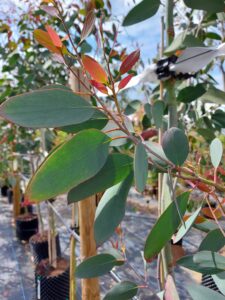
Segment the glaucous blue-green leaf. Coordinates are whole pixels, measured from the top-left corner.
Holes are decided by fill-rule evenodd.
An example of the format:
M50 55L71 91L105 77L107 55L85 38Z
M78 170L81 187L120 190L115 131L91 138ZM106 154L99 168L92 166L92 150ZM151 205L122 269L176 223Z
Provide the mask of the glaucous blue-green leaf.
M184 267L203 274L216 274L224 271L225 265L225 257L224 257L220 255L215 252L207 251L201 251L193 255L190 255L183 257L177 261L177 264Z
M118 147L123 145L127 143L128 141L128 139L127 138L123 138L125 136L124 132L118 129L119 130L114 130L118 128L117 124L114 121L110 120L103 129L104 132L107 132L107 134L112 140L110 144L110 146ZM122 138L120 138L121 136Z
M139 192L143 192L144 191L148 175L148 157L144 146L142 143L138 143L135 148L134 167L134 172L135 184L136 188Z
M138 100L134 100L130 102L129 102L126 107L124 111L125 115L130 115L134 113L140 108L141 104L142 103Z
M151 109L151 105L149 103L145 103L144 108L146 114L149 120L151 120L152 116Z
M225 271L214 275L212 275L212 277L216 285L222 294L225 295Z
M67 192L72 188L94 176L104 165L108 157L109 139L105 134L95 129L91 129L82 131L58 148L51 154L46 159L38 169L30 181L26 191L26 197L31 201L37 202L49 199L63 193Z
M101 130L101 129L105 127L108 121L108 120L107 116L103 113L97 110L96 110L92 117L88 120L79 124L74 125L70 125L62 127L59 128L59 130L69 133L76 133L82 130L88 129L92 129L92 128Z
M216 228L218 229L211 230L202 241L200 245L198 250L201 251L206 250L216 252L220 250L221 248L225 246L225 238L220 229Z
M162 147L166 156L170 161L179 166L183 164L187 158L189 151L189 145L187 137L184 132L180 129L175 127L172 127L165 132L162 139Z
M154 163L163 167L166 167L168 165L165 161L166 159L166 161L168 160L165 154L161 145L157 143L149 141L147 141L146 144L152 151L160 156L160 157L164 159L164 160L161 160L160 158L149 152L148 151L148 156Z
M224 12L225 7L224 0L188 0L184 0L185 5L190 8L200 10L204 10L210 13Z
M116 228L121 222L125 214L125 209L127 197L129 191L133 180L133 173L132 171L125 180L107 190L106 191L101 199L96 211L94 227L94 234L97 245L99 245L103 243L112 236Z
M173 243L176 243L182 239L188 232L191 228L200 212L202 207L200 206L187 220L179 229L173 241L175 242Z
M152 116L155 124L157 128L161 128L162 126L163 117L165 106L163 101L157 100L157 102L156 100L152 106Z
M218 104L225 104L225 92L212 86L207 90L207 92L201 96L201 100L208 102L212 102Z
M160 0L142 0L142 1L129 11L123 22L123 26L129 26L143 21L149 18L150 18L157 13L158 10L160 5Z
M20 126L34 128L52 128L74 124L78 124L86 121L91 118L95 111L95 108L93 107L86 101L66 88L54 89L41 89L13 97L5 101L0 107L0 116Z
M103 299L104 300L127 300L131 299L136 295L138 291L138 287L136 283L129 281L124 281L117 284L107 293Z
M111 187L117 184L124 179L129 175L133 168L133 159L129 156L124 154L117 153L113 154L110 154L105 164L101 170L93 177L82 183L71 190L68 194L68 203L77 202L97 193L102 192Z
M197 253L193 255L193 261L199 265L201 267L208 268L216 271L214 272L216 273L224 271L225 267L225 257L215 252L209 251L204 250ZM212 275L212 272L211 273Z
M192 226L204 232L208 233L208 232L213 230L218 229L218 227L216 223L212 221L210 221L206 219L205 220L205 221L201 223L195 224Z
M194 300L225 300L225 297L217 292L212 290L212 289L199 285L193 284L188 284L187 286L187 290L192 298Z
M62 89L72 92L72 91L70 87L59 84L51 84L49 85L48 85L41 87L41 91L42 90L48 89L46 90L55 89Z
M223 154L223 146L221 141L217 138L216 138L211 142L210 147L210 153L211 161L215 169L216 168L219 166L219 165L221 161Z
M144 253L145 259L147 260L151 259L160 252L167 242L171 240L172 236L176 231L181 222L180 217L184 215L187 205L190 193L186 192L178 196L177 199L180 215L177 210L175 203L176 202L172 202L158 219L156 223L151 230L148 236L145 244Z
M195 100L196 100L204 94L205 94L206 91L203 84L198 84L195 86L191 86L184 88L181 90L179 92L177 99L178 101L186 103L189 103Z
M84 260L81 264L77 266L75 275L79 278L92 278L96 277L101 276L109 272L113 268L116 266L122 265L125 261L111 254L103 253L95 256L93 256Z

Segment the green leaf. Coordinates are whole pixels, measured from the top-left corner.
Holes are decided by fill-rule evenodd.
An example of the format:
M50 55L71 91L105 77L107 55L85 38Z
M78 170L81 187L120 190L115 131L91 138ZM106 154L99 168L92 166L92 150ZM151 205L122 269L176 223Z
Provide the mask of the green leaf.
M224 12L225 7L224 2L224 0L196 0L184 0L185 5L190 8L200 10L204 10L210 13L223 12Z
M206 128L198 128L197 131L197 133L204 137L205 140L210 143L215 137L215 134L213 130Z
M16 96L13 97L5 101L0 107L0 116L1 116L16 124L24 127L37 128L49 128L81 123L91 118L95 111L95 108L93 107L86 101L66 88L60 89L42 89Z
M176 231L181 222L179 214L176 207L175 202L172 202L158 219L156 223L150 232L148 236L145 244L144 253L145 259L148 260L152 258L160 252L167 242L171 240L172 236ZM186 210L187 204L189 198L190 192L185 192L177 197L177 201L179 208L181 216L183 216Z
M225 238L222 233L220 229L217 228L209 232L205 238L204 238L199 247L199 251L201 251L206 250L215 252L220 250L225 244Z
M196 100L204 94L205 94L206 91L203 84L198 84L195 86L190 86L183 89L179 91L179 93L177 99L178 101L186 103L189 103L195 100Z
M182 165L185 161L188 155L189 151L189 147L188 140L186 136L182 130L178 128L172 127L164 133L162 140L162 147L167 158L176 165Z
M151 109L151 105L148 103L147 102L144 106L144 109L147 116L150 121L152 117Z
M103 299L104 300L128 300L135 296L137 294L138 288L137 284L130 281L124 281L117 284L107 293Z
M129 26L143 21L149 18L150 18L157 13L158 10L160 5L160 0L143 0L132 9L130 11L123 21L123 26Z
M147 141L146 144L153 152L157 154L161 157L166 160L168 160L165 154L161 145L160 144L149 141ZM155 163L163 167L165 167L167 166L166 162L163 161L154 155L149 152L148 153L148 157Z
M218 138L216 138L211 142L210 147L210 154L212 165L213 163L214 168L217 168L219 165L221 161L223 154L223 146L221 142Z
M176 235L174 241L173 239L174 243L176 243L184 237L191 228L197 217L201 210L202 206L200 206L187 220L185 223L185 227L184 225L181 226Z
M189 293L193 300L225 300L225 297L217 292L216 292L209 288L201 286L201 285L192 284L188 284L187 287L187 289Z
M222 37L218 34L214 32L206 32L205 35L206 38L218 40L222 40Z
M56 89L61 89L66 90L72 92L71 88L70 87L59 84L53 84L49 85L41 87L41 90L45 90Z
M163 101L159 100L155 101L152 107L152 116L155 124L157 128L161 128L162 126L163 117L165 106Z
M94 228L94 232L95 238L97 245L99 245L103 243L112 236L116 228L121 222L125 214L125 209L127 197L133 178L133 171L124 181L112 187L105 192L97 208L95 218Z
M138 100L134 100L130 102L129 102L126 107L124 111L125 115L130 115L134 113L140 108L141 104L142 103Z
M164 54L168 55L178 50L179 49L183 49L187 47L193 47L204 46L204 44L197 38L192 35L186 33L188 32L184 31L177 35L169 46L169 47L165 49Z
M212 113L212 121L217 127L219 126L220 128L224 128L225 126L225 112L220 109L217 109L213 115Z
M79 133L61 146L56 149L53 153L49 155L39 168L29 183L26 193L26 197L31 201L43 201L51 198L63 193L67 192L73 187L87 180L97 174L104 165L108 156L109 138L101 132L95 129L89 129Z
M110 154L105 164L101 170L93 177L77 186L71 190L68 195L68 203L77 202L97 193L102 192L118 183L128 176L132 170L133 166L133 162L132 158L126 155L117 153L118 154Z
M198 224L194 224L194 227L204 232L208 233L208 232L218 228L217 224L216 223L212 221L207 220L203 222ZM206 248L205 250L207 250Z
M212 102L218 104L225 104L225 92L214 87L210 87L206 93L202 95L201 100L208 102Z
M86 121L76 125L72 125L61 127L60 126L59 130L69 133L76 133L82 130L88 129L92 129L92 128L101 130L101 129L105 127L108 121L108 120L107 116L103 113L97 110L96 111L90 119Z
M134 170L135 184L136 188L139 192L143 192L144 191L148 175L148 159L146 151L144 146L142 143L138 143L136 146L135 150L134 165Z
M223 293L225 296L225 272L223 272L213 275L212 276L213 279L221 293Z
M92 278L96 277L101 276L109 272L113 268L116 266L122 265L125 261L111 254L110 254L105 253L94 256L93 256L85 260L79 265L77 266L76 271L76 277L81 278Z
M127 143L128 142L127 138L120 138L118 137L125 136L124 132L118 129L119 130L116 130L118 127L116 123L114 121L110 120L103 129L103 131L108 133L107 134L111 139L116 139L111 141L110 146L114 147L118 147L123 145ZM110 131L108 132L107 131Z
M187 256L186 256L177 261L177 264L197 272L204 274L215 274L224 271L225 267L225 257L214 252L208 251L201 251L193 255Z

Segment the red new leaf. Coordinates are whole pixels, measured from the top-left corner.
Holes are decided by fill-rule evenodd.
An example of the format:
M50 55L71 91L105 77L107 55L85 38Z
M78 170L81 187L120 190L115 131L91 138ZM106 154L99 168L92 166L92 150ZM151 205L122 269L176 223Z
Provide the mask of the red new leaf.
M93 80L98 81L96 82L107 83L108 81L108 77L105 71L98 62L91 57L87 55L83 55L82 58L82 62L85 70L89 73Z
M63 45L61 40L57 33L56 32L51 26L47 25L45 27L54 45L55 46L59 48L62 48Z
M126 86L129 82L133 76L133 74L129 74L129 75L122 79L119 84L118 87L119 90L125 88Z
M92 11L89 11L86 17L83 28L81 34L81 42L86 39L91 32L92 32L95 22L96 17L95 16L94 10L90 10Z
M108 91L105 85L101 83L94 80L90 80L90 82L92 85L93 86L101 92L105 94L108 94Z
M130 54L125 58L120 67L120 73L123 74L127 73L128 71L132 69L132 68L139 59L140 57L140 51L139 49L135 51Z
M36 29L35 31L34 29L34 36L35 38L39 43L50 51L54 53L61 54L61 53L60 49L55 46L52 41L48 33L49 32L44 31L40 29Z

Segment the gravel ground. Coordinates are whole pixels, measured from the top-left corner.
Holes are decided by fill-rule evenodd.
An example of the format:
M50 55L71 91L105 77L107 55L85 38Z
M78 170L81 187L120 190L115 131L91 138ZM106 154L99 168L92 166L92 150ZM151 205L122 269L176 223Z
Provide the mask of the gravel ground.
M11 223L12 217L12 206L8 204L6 198L1 198L0 203L0 211L1 215L0 222L0 257L1 261L0 272L0 300L34 300L34 269L30 252L29 245L19 242L15 236L15 231ZM156 220L157 204L156 200L146 197L142 197L133 191L131 191L128 201L127 211L122 226L126 247L128 262L123 266L115 269L116 274L123 280L132 280L143 286L144 270L144 265L141 252L142 253L146 236ZM189 300L190 298L184 287L190 282L201 280L199 274L175 267L175 277L181 300ZM158 285L156 277L156 262L154 261L147 267L148 289L142 289L138 295L138 300L159 299L154 295L158 290ZM194 252L199 244L203 236L199 231L192 229L185 238L183 243L185 252L188 254ZM62 223L60 219L56 216L56 222L60 237L62 253L68 258L69 253L69 235L66 228ZM59 197L55 203L55 206L68 226L70 226L70 211L66 203L65 197ZM101 292L103 296L115 282L110 275L101 277ZM41 206L44 216L47 212L47 206L44 202ZM80 294L80 284L78 281L78 299L81 299ZM104 248L109 248L110 243L105 243ZM77 252L79 257L79 245L77 245Z

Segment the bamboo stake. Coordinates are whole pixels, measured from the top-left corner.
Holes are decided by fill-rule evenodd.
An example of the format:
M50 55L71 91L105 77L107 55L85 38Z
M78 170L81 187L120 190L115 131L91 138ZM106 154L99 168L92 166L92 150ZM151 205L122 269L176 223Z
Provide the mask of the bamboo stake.
M81 258L84 259L91 256L96 255L97 251L96 250L96 245L94 237L94 222L96 206L96 198L94 195L83 200L78 203L79 218L80 234L80 238ZM92 279L82 279L81 283L82 287L82 300L100 300L99 281L97 277ZM81 70L77 68L74 68L73 72L76 72L77 78L71 73L70 76L70 85L73 91L81 92L83 93L88 92L81 83L80 85L80 80L84 82L88 85L88 81L85 79ZM74 269L75 267L74 262L76 260L72 258L71 263L72 264L71 268ZM84 98L88 101L90 100L89 95ZM74 281L71 282L74 284Z

